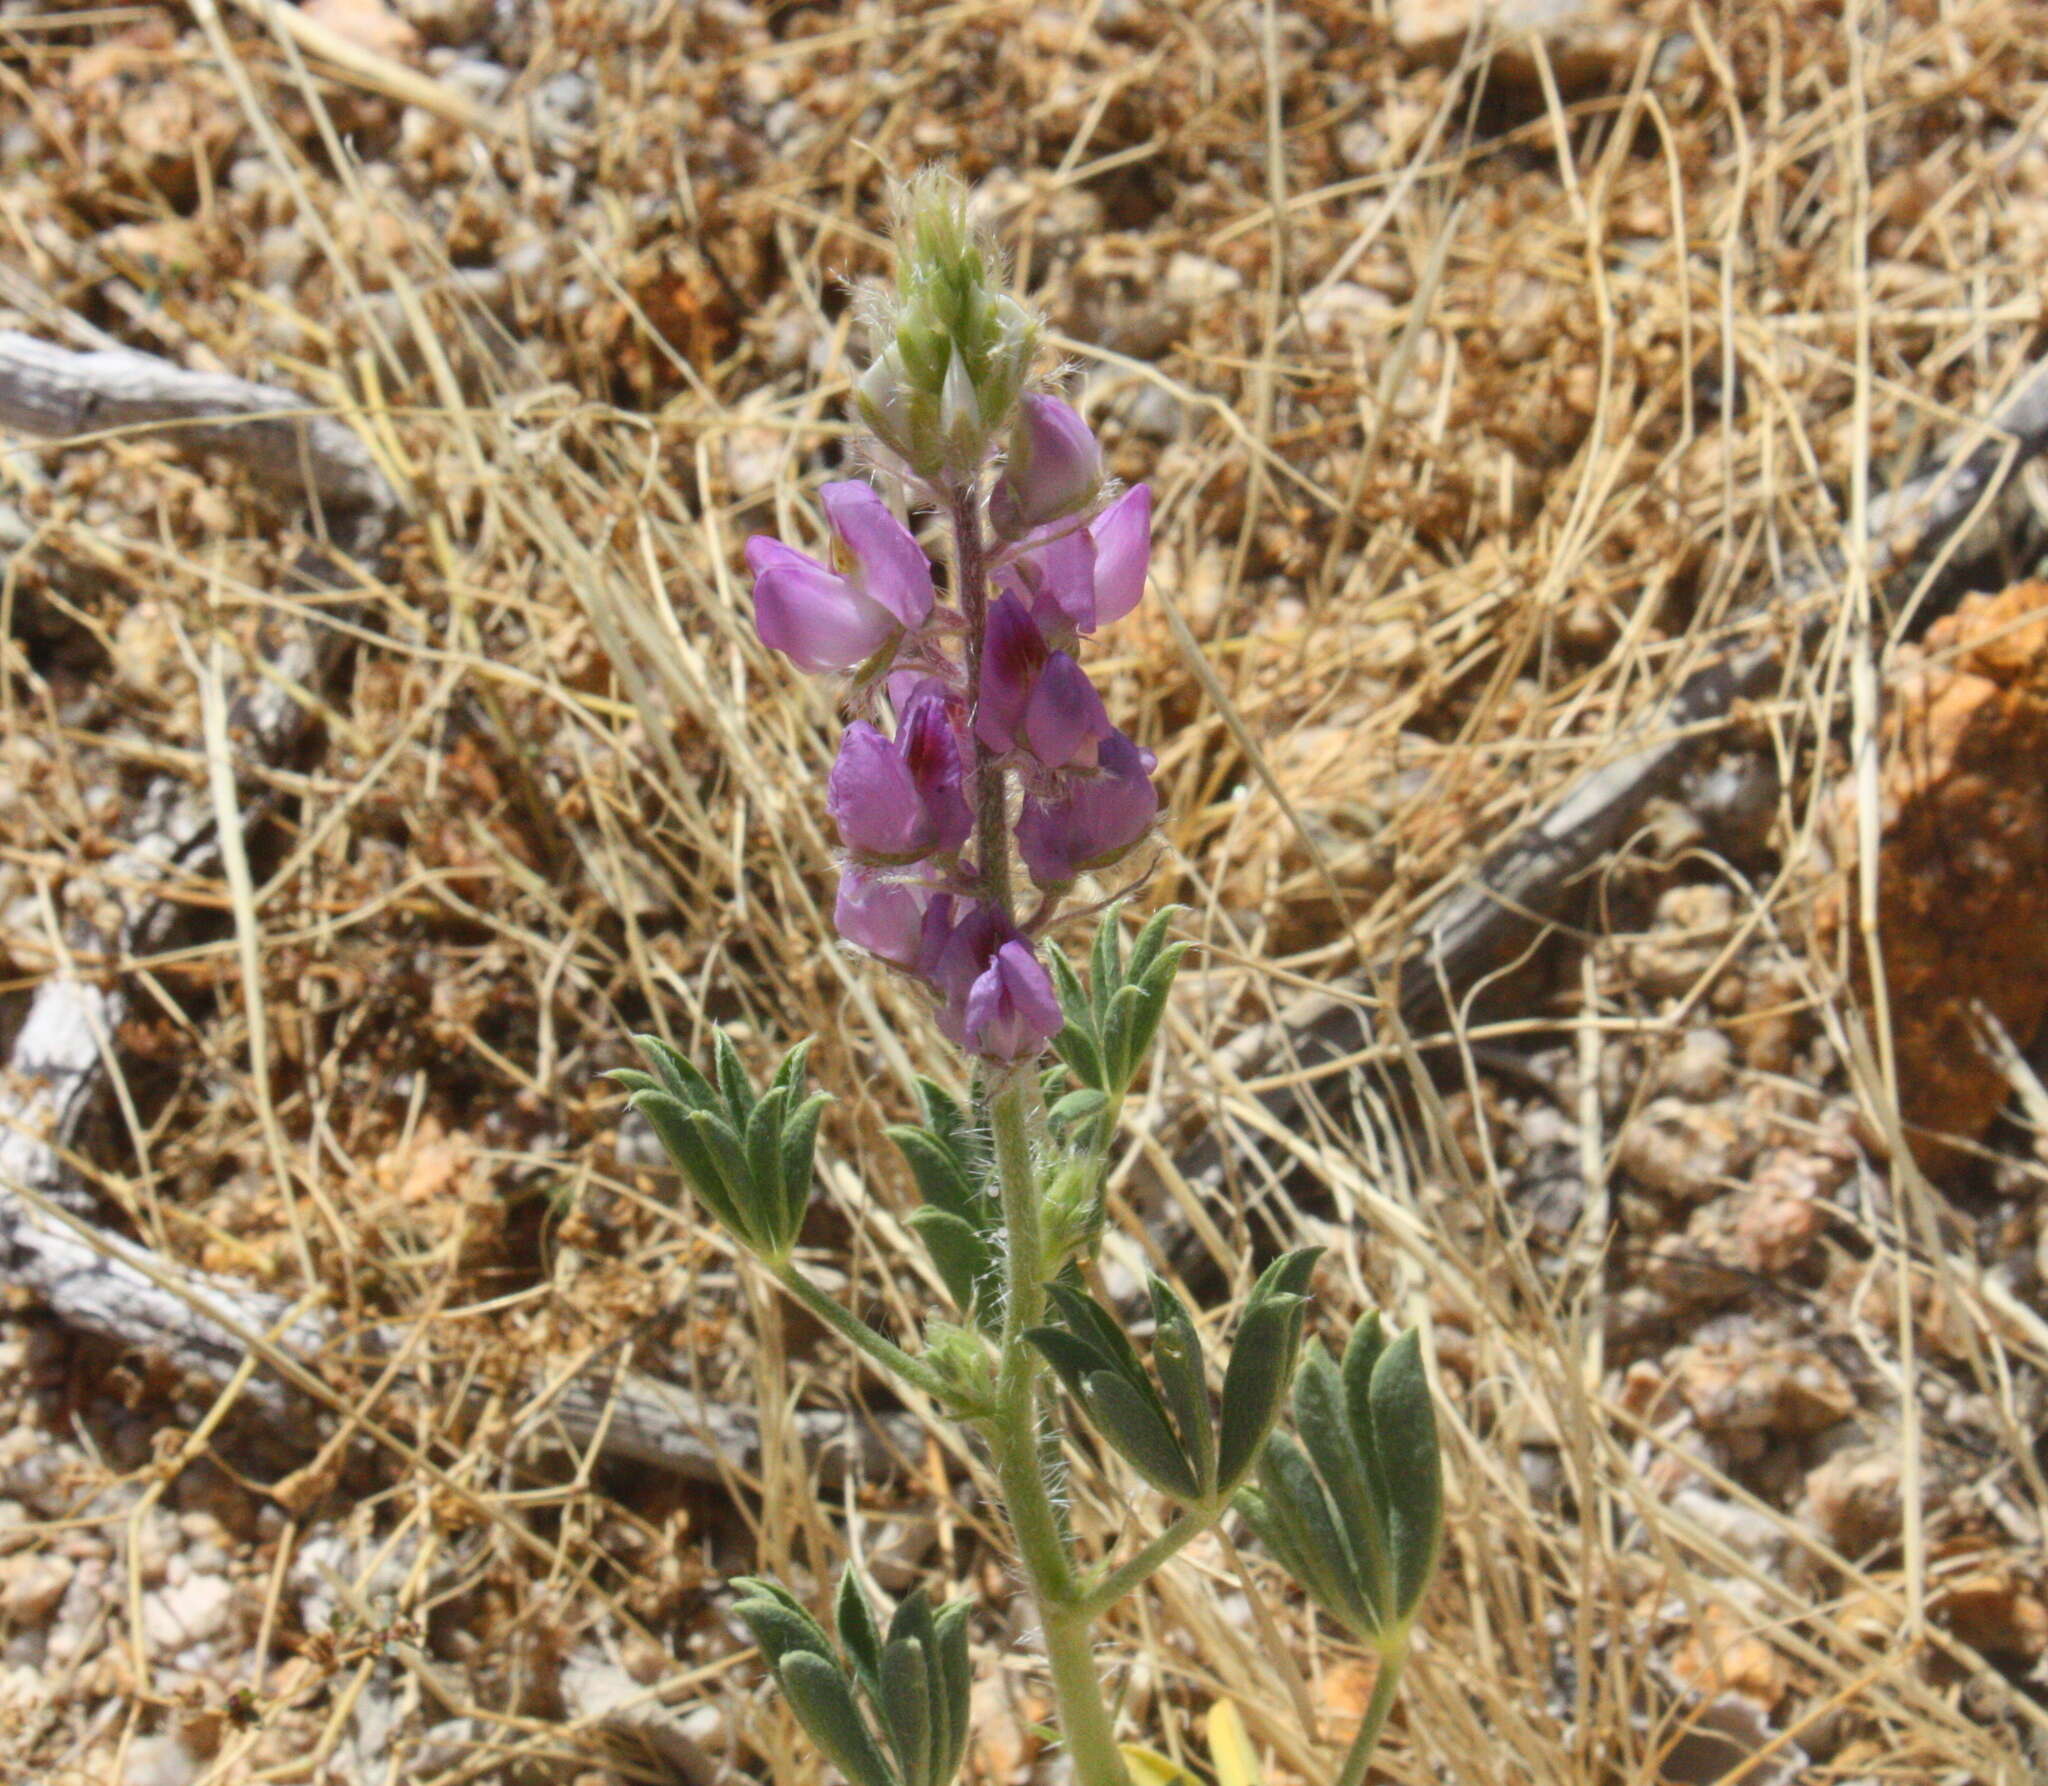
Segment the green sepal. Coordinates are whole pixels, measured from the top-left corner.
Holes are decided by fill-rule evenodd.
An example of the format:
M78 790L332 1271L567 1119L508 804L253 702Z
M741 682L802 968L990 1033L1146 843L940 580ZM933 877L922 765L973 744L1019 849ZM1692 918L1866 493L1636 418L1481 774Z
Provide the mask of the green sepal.
M1165 1402L1171 1411L1182 1449L1192 1467L1203 1498L1215 1493L1216 1486L1217 1447L1198 1332L1183 1302L1162 1280L1155 1276L1148 1280L1155 1326L1151 1356Z
M1225 1489L1234 1488L1254 1464L1281 1408L1298 1350L1305 1302L1299 1295L1271 1294L1250 1304L1239 1323L1222 1387L1216 1481Z
M787 1655L775 1672L794 1711L823 1753L845 1773L852 1786L901 1786L857 1708L850 1685L834 1663L815 1653L799 1651Z
M995 1257L983 1232L949 1210L928 1206L910 1212L905 1221L924 1245L957 1308L987 1326L990 1310L982 1306L992 1300L983 1293L984 1287L994 1283Z
M1100 1435L1151 1485L1181 1502L1198 1500L1202 1489L1193 1468L1168 1425L1156 1396L1140 1389L1118 1374L1099 1370L1085 1377L1081 1399Z
M1412 1328L1388 1346L1373 1368L1370 1386L1372 1427L1385 1482L1385 1502L1396 1619L1411 1619L1434 1569L1441 1540L1443 1499L1439 1445L1433 1403L1421 1357L1419 1332Z
M1049 1120L1055 1126L1063 1129L1070 1128L1101 1113L1110 1104L1108 1094L1093 1085L1069 1093L1053 1104L1048 1113Z

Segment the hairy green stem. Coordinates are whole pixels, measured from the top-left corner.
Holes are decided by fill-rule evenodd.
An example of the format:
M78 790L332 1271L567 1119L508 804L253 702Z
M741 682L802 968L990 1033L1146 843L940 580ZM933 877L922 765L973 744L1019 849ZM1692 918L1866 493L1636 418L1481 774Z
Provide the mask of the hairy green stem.
M1185 1512L1123 1563L1103 1574L1084 1589L1077 1610L1090 1619L1101 1616L1141 1585L1197 1537L1214 1528L1227 1509L1227 1501L1218 1507Z
M988 1105L1006 1233L1006 1291L996 1412L987 1424L994 1467L1008 1508L1022 1571L1041 1623L1060 1727L1079 1786L1129 1786L1094 1660L1091 1614L1080 1605L1074 1568L1047 1481L1037 1432L1039 1362L1036 1351L1023 1335L1043 1318L1045 1266L1037 1178L1028 1141L1029 1066L1012 1069L993 1091Z
M1397 1698L1400 1679L1408 1654L1408 1643L1405 1636L1383 1649L1371 1697L1358 1731L1331 1786L1362 1786L1377 1743Z
M961 1412L958 1392L932 1368L895 1345L802 1276L791 1262L769 1263L776 1281L789 1295L885 1371L918 1388L951 1410Z

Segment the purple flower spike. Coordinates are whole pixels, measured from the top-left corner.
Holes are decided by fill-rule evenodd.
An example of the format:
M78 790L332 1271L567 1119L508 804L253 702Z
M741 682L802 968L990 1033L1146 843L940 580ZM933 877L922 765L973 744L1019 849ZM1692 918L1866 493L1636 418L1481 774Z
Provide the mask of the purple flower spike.
M1099 444L1080 415L1066 403L1048 395L1031 395L1021 400L1007 466L990 499L990 516L999 534L1011 539L1086 508L1101 487L1103 471Z
M929 563L911 535L868 485L848 481L826 485L821 493L828 517L851 559L851 571L844 575L769 536L755 536L746 543L746 560L755 577L756 628L762 640L810 673L852 670L869 661L905 631L921 628L929 619L935 598Z
M962 771L959 743L942 700L933 696L913 697L893 742L865 721L849 725L828 781L827 806L846 847L868 863L902 864L961 847L972 828L972 817L961 790Z
M1064 1016L1047 971L1023 939L1005 941L969 990L964 1011L964 1042L975 1054L1009 1063L1039 1055L1064 1025Z
M1150 554L1151 497L1148 485L1131 488L1084 528L1071 529L1022 554L1007 575L1008 586L1028 599L1032 614L1052 631L1064 626L1084 635L1128 615L1142 598Z
M1118 730L1099 746L1097 771L1073 775L1061 791L1050 798L1026 797L1015 831L1019 851L1034 881L1042 887L1064 886L1083 872L1109 866L1135 846L1149 828L1158 810L1158 797L1150 778L1157 759Z
M926 914L934 898L931 888L886 878L856 864L849 864L841 873L834 915L839 934L848 942L898 967L913 968L918 960Z

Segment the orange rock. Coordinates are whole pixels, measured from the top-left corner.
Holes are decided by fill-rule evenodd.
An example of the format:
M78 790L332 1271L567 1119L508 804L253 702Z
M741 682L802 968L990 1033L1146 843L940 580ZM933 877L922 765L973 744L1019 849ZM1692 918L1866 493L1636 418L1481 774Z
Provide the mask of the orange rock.
M1674 1674L1707 1696L1733 1692L1753 1701L1767 1712L1775 1708L1789 1686L1786 1664L1775 1648L1752 1632L1741 1616L1723 1603L1709 1604L1699 1625L1684 1640L1670 1661Z
M1817 1433L1855 1410L1854 1394L1839 1370L1823 1354L1802 1348L1721 1344L1692 1346L1681 1358L1675 1376L1677 1388L1706 1431L1769 1431L1788 1434Z
M1932 1615L1961 1641L1986 1655L2018 1659L2032 1663L2048 1650L2048 1605L2034 1586L2009 1564L1999 1563L1987 1569L1943 1585L1933 1598Z
M1979 1044L1973 1008L1981 1002L2024 1049L2033 1040L2048 1009L2048 629L2048 584L2029 582L1992 597L1972 597L1933 627L1896 686L1883 725L1883 823L1879 877L1880 942L1897 1060L1901 1109L1909 1125L1931 1134L1914 1148L1930 1166L1943 1157L1938 1136L1975 1138L2005 1103L2009 1086ZM1823 945L1854 917L1838 887L1817 909ZM1854 796L1845 789L1837 814L1846 859L1854 859Z

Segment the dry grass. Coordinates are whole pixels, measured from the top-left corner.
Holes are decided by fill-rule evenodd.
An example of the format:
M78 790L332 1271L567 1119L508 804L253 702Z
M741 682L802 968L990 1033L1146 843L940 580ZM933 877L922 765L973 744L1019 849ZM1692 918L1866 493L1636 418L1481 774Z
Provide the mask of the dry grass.
M854 1549L895 1586L917 1574L980 1597L986 1778L1029 1761L1035 1680L971 1451L943 1430L895 1478L820 1489L782 1418L789 1407L890 1404L684 1211L598 1078L646 1025L694 1048L721 1022L758 1058L813 1029L832 1109L814 1256L878 1322L906 1331L939 1299L881 1131L938 1045L918 998L832 947L822 787L836 716L753 640L737 548L753 530L816 539L809 489L841 461L850 322L842 281L879 270L883 177L942 156L973 178L1076 365L1118 471L1158 493L1156 597L1106 643L1111 706L1160 756L1168 842L1142 899L1184 901L1206 971L1185 981L1105 1262L1113 1285L1190 1223L1222 1258L1205 1299L1220 1310L1279 1239L1324 1239L1323 1331L1374 1305L1427 1326L1451 1421L1452 1541L1384 1778L1566 1784L1774 1778L1774 1753L1698 1772L1701 1707L1752 1703L1805 1780L2023 1782L2046 1729L2037 1663L1957 1613L1957 1583L2008 1570L2014 1605L2043 1579L2037 1425L2048 1353L2033 1276L1992 1273L1980 1228L2031 1240L2041 1171L2022 1139L1953 1199L1904 1163L1883 1011L1855 1016L1843 964L1810 948L1822 819L1869 740L1913 588L1873 585L1852 546L1831 637L1722 740L1775 777L1751 844L1648 827L1587 890L1582 939L1463 1032L1462 1067L1435 1088L1394 1038L1324 1078L1308 1130L1280 1128L1217 1049L1305 984L1391 963L1413 918L1732 631L1782 567L1854 539L1871 496L2000 392L2032 351L2048 225L2048 14L1998 3L1835 9L1654 6L1592 75L1516 48L1526 77L1492 83L1404 58L1376 8L1313 3L622 8L585 0L505 34L506 91L418 50L346 62L287 9L0 10L0 291L19 325L77 343L86 324L170 357L291 383L354 419L411 511L392 560L319 611L277 593L309 521L143 437L0 458L0 492L34 532L12 573L0 872L12 995L35 984L147 771L276 797L275 815L158 953L104 964L136 987L113 1118L81 1162L114 1217L168 1256L372 1320L416 1321L410 1353L327 1381L343 1425L273 1446L217 1404L26 1327L15 1417L32 1450L62 1446L64 1519L36 1506L0 1547L106 1558L109 1608L67 1659L12 1649L50 1698L10 1713L19 1778L110 1781L150 1737L182 1731L209 1781L668 1779L727 1759L746 1777L817 1777L714 1598L722 1576L758 1565L821 1581ZM1110 1631L1131 1731L1179 1755L1209 1700L1236 1699L1277 1780L1323 1778L1361 1670L1254 1552L1197 1544ZM1732 1109L1755 1145L1839 1154L1823 1237L1795 1271L1655 1300L1704 1243L1632 1180L1624 1141L1688 1029L1734 1039ZM1684 1392L1704 1346L1818 1351L1907 1458L1898 1530L1847 1556L1801 1510L1811 1436L1713 1431ZM587 1358L664 1373L766 1419L761 1470L687 1486L509 1444L541 1386ZM237 764L221 706L271 626L334 626L352 641L304 762ZM146 1633L165 1507L220 1518L236 1615L204 1663ZM1194 1084L1200 1118L1240 1139L1224 1195L1188 1208L1169 1151ZM1075 1522L1105 1546L1127 1523L1131 1484L1078 1470ZM647 1748L590 1680L675 1710L696 1747ZM1695 938L1658 901L1695 886L1730 895Z

